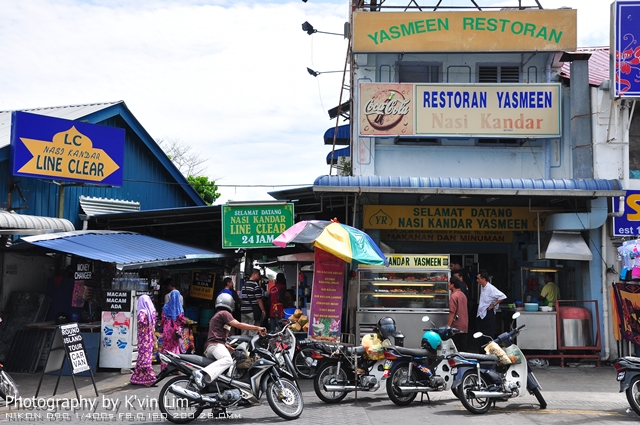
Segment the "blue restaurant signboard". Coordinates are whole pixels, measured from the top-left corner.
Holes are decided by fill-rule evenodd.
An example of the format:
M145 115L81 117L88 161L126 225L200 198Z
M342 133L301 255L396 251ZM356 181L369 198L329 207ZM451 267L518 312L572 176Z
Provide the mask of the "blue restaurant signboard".
M125 133L124 129L15 111L12 115L11 140L12 171L14 176L20 176L87 183L110 186L121 186L123 179L123 164Z
M613 62L611 68L611 81L615 83L613 93L614 98L623 97L627 98L640 97L640 1L623 1L619 0L611 4L612 31L611 38L611 58Z

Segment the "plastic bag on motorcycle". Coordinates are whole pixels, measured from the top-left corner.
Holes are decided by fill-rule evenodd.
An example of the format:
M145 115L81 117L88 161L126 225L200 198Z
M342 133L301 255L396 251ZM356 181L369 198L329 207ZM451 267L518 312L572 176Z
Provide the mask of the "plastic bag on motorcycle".
M365 356L370 360L380 360L384 358L384 351L382 342L377 334L365 334L362 339L361 344L366 350Z

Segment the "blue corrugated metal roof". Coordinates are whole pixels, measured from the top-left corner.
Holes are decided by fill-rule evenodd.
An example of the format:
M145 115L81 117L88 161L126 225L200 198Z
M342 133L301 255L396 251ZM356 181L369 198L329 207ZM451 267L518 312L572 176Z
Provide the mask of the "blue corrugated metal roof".
M314 191L323 192L358 192L381 193L430 193L453 194L483 194L551 196L623 196L625 193L619 180L583 179L533 179L465 178L417 177L383 176L319 176L314 183Z
M331 164L332 160L332 152L334 155L333 154L334 161L333 159L333 164L337 164L338 162L338 158L342 156L343 157L350 157L350 147L345 147L347 148L336 149L333 151L329 152L326 158L326 160L327 164Z
M351 132L349 123L344 125L338 126L338 130L336 140L336 145L350 145L350 136ZM332 127L325 131L324 138L324 145L333 145L333 140L335 131L335 127Z
M27 243L55 251L76 255L85 258L115 264L118 269L135 269L193 262L203 259L224 258L226 254L175 243L131 232L103 231L88 230L90 231L77 231L25 237L19 240Z

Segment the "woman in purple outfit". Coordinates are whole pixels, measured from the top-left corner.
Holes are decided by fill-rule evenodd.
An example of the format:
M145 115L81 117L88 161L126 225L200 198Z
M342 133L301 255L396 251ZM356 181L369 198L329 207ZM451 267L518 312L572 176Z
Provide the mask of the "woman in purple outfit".
M132 384L150 386L155 382L156 376L152 364L152 357L155 339L156 314L156 310L151 299L148 295L143 295L138 298L137 309L138 356L134 370L130 380Z
M169 302L164 305L162 311L161 325L162 329L162 350L180 354L180 342L185 324L185 320L184 311L180 301L180 294L178 290L171 290L170 295ZM161 369L166 368L166 364L162 362Z

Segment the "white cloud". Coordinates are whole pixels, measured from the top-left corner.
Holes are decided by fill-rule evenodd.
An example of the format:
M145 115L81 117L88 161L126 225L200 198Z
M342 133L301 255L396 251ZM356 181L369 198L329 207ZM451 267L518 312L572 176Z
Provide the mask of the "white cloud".
M329 120L326 111L339 103L342 73L327 73L314 78L307 74L306 66L321 72L343 70L347 43L342 37L325 34L306 35L300 27L305 20L321 31L341 33L348 14L348 0L309 1L285 0L260 2L200 0L111 1L103 0L25 0L20 2L5 2L0 19L0 54L2 58L0 109L4 110L123 100L145 128L156 139L179 139L191 145L209 159L207 174L221 185L274 185L267 188L220 188L224 196L218 201L268 199L267 191L284 189L281 185L310 185L316 177L328 173L325 157L331 148L322 142L323 132L336 123ZM609 2L586 2L578 0L540 0L545 8L577 7L579 46L608 44ZM466 0L444 0L443 5L472 5ZM477 0L481 5L516 4L515 0L503 2ZM387 0L385 5L408 5L408 0ZM523 4L535 5L534 0L523 0Z

